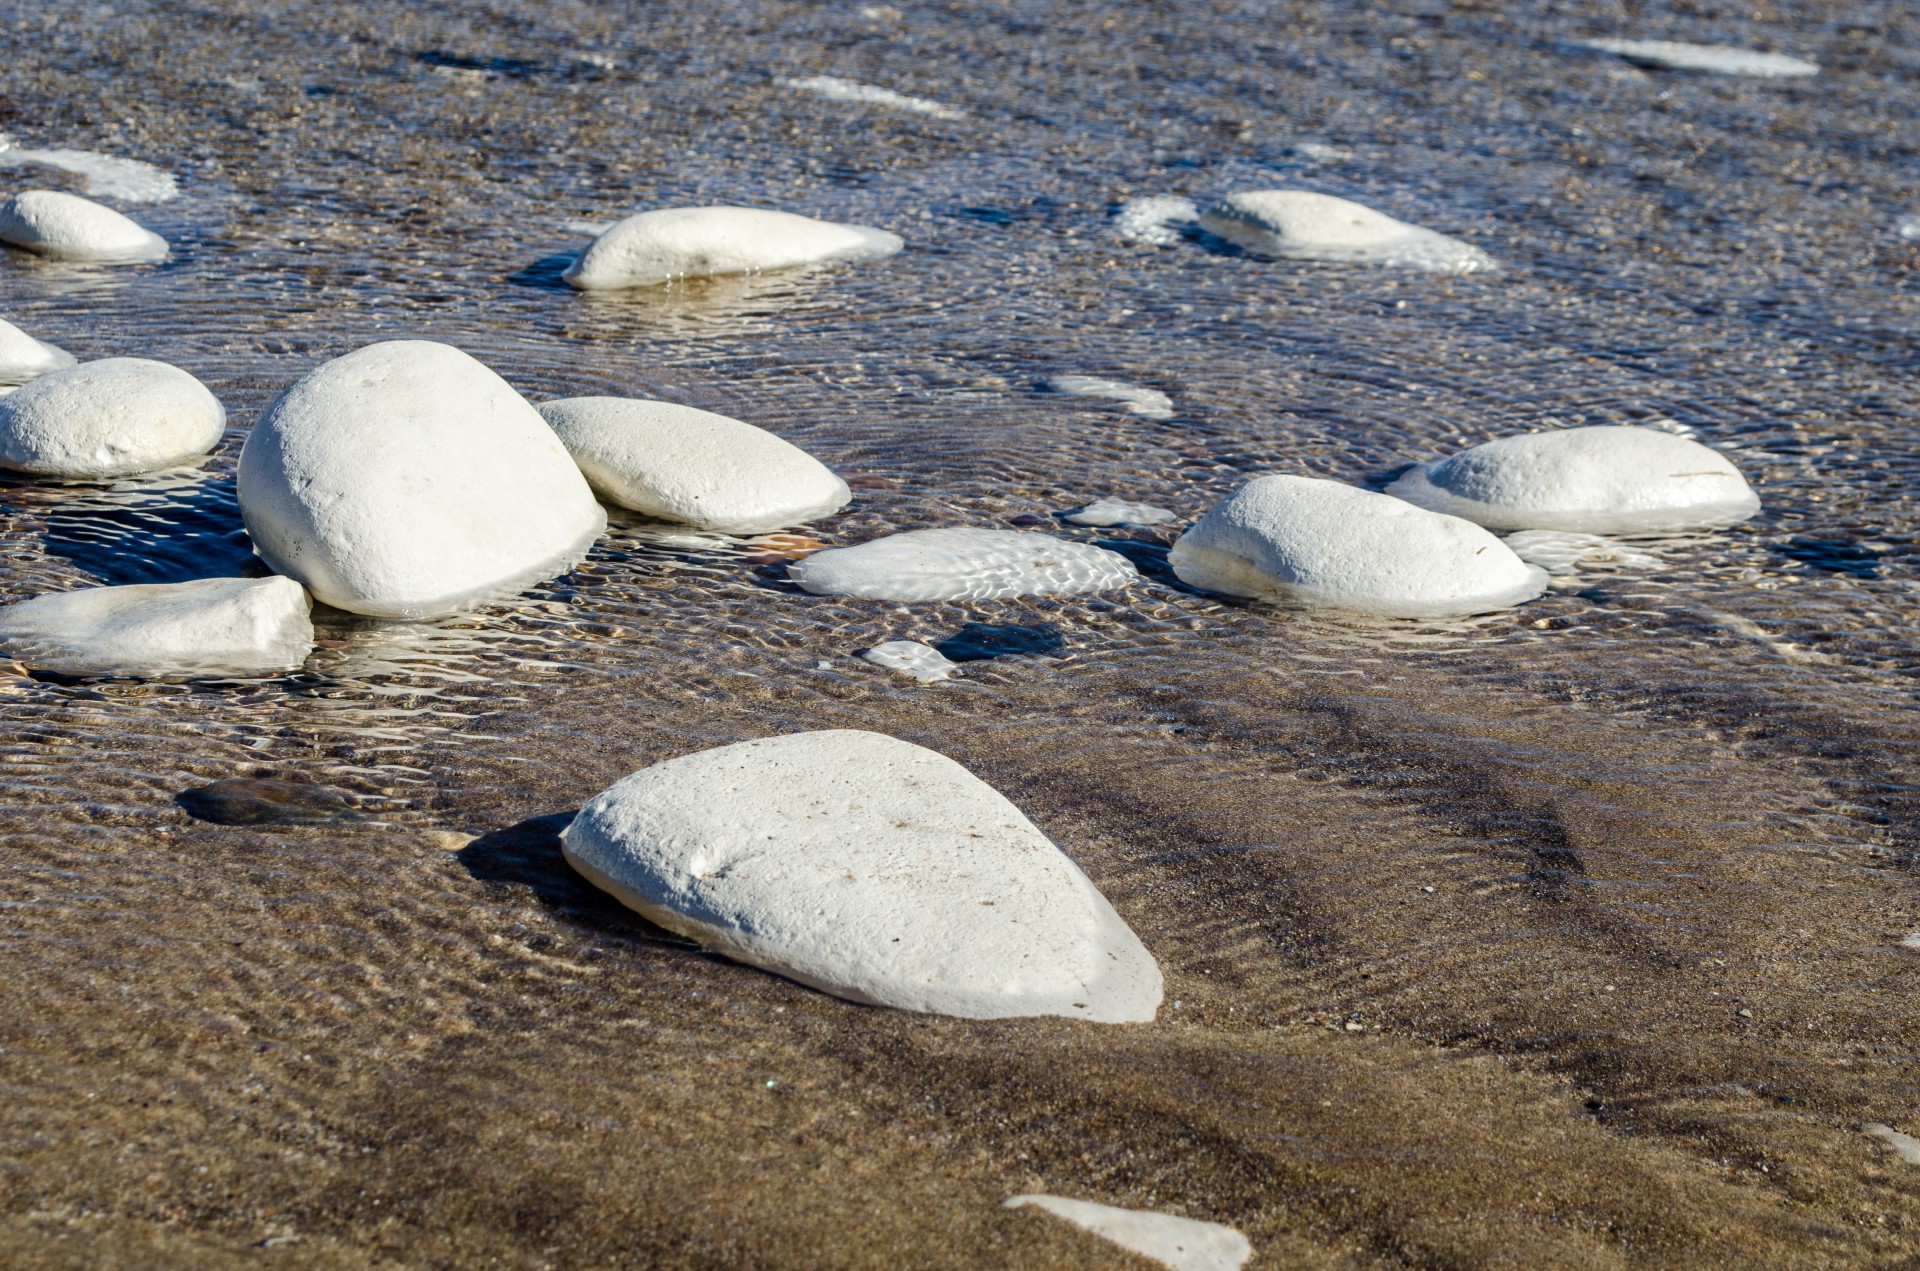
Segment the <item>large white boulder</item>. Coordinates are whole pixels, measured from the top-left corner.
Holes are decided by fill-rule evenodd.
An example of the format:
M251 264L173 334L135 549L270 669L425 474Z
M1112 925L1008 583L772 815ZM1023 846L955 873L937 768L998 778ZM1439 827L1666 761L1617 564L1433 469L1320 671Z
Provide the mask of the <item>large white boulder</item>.
M0 609L0 651L35 668L71 674L172 675L248 675L288 670L301 666L314 643L307 593L289 578L271 577L259 579L222 578L167 584L98 587L41 596Z
M869 227L834 223L783 212L736 207L720 206L659 209L630 216L603 232L562 275L571 286L584 290L615 289L652 285L675 279L778 269L830 261L869 259L888 256L900 251L904 241L896 234Z
M0 202L0 241L55 259L105 264L154 262L164 258L170 249L164 239L122 214L86 198L63 192L33 189Z
M610 397L582 397L551 401L538 407L597 494L606 501L658 518L731 534L753 534L796 525L831 514L847 504L853 495L843 480L804 451L770 432L725 416L674 403Z
M1200 225L1212 233L1256 253L1288 259L1401 266L1445 273L1468 273L1493 269L1496 263L1478 248L1428 229L1403 222L1356 202L1305 190L1273 189L1232 194L1200 213Z
M906 531L850 547L820 551L788 566L789 577L810 593L899 601L992 599L1034 594L1075 594L1126 586L1139 578L1134 566L1118 553L1037 533L963 528Z
M1507 608L1538 595L1548 586L1547 573L1522 561L1494 535L1468 521L1427 511L1395 498L1323 479L1278 475L1252 480L1197 521L1174 545L1168 558L1177 576L1191 585L1232 595L1330 605L1399 617L1458 616Z
M589 801L562 835L566 859L585 877L655 923L735 958L853 1001L974 1018L1051 1015L1106 1022L1151 1021L1162 996L1161 974L1153 958L1082 872L1010 802L949 757L870 731L832 730L740 743L669 760L636 772Z
M535 409L494 372L458 349L426 340L376 343L326 363L292 386L267 410L245 441L238 472L238 500L256 551L277 571L299 580L319 599L338 608L381 617L422 618L452 613L511 594L571 567L605 527L605 514L559 439Z
M1390 485L1388 494L1498 530L1538 529L1598 533L1646 533L1735 523L1756 514L1761 502L1727 457L1691 439L1660 430L1634 426L1592 426L1510 436L1483 443L1448 458L1414 467Z
M1627 39L1601 39L1575 42L1578 46L1614 55L1636 64L1663 69L1689 70L1720 74L1770 78L1799 78L1817 75L1821 69L1816 62L1781 54L1762 52L1737 46L1713 45L1674 41Z
M39 376L74 365L76 361L73 355L53 345L38 340L11 323L0 318L0 385L21 385Z
M1003 1203L1006 1208L1037 1207L1113 1243L1177 1271L1238 1271L1252 1255L1252 1245L1242 1233L1226 1225L1150 1211L1134 1210L1046 1194L1028 1194L1011 1197Z
M167 468L201 458L219 442L226 423L225 409L207 388L187 372L161 362L131 358L111 358L74 365L40 375L0 401L0 466L30 474L80 480L108 479Z

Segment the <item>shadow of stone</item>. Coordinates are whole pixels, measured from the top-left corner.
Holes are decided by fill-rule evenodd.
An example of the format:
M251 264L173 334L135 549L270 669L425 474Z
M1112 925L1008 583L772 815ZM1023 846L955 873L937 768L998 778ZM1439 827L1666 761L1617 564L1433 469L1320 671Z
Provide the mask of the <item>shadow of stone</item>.
M486 882L524 888L542 905L558 917L603 932L613 931L636 940L694 950L700 946L653 924L588 882L568 865L562 853L559 835L575 816L572 811L529 818L514 825L482 835L454 854L471 876Z

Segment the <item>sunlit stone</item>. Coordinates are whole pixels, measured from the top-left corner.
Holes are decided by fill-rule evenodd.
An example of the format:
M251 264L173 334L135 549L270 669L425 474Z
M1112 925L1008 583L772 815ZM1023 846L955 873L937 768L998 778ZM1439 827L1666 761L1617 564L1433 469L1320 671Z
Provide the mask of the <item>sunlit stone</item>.
M600 498L646 515L726 533L753 534L801 524L836 512L852 499L844 481L804 451L770 432L729 417L674 403L609 397L581 397L548 402L538 407Z
M187 372L160 362L130 358L113 358L72 365L40 375L0 401L0 466L35 475L82 480L107 479L166 468L199 459L218 443L225 427L225 409L207 388Z
M1446 273L1480 272L1494 268L1496 263L1478 248L1436 232L1398 220L1356 202L1310 191L1276 189L1233 194L1202 212L1200 222L1205 229L1252 252L1287 259L1396 266Z
M323 364L281 395L249 433L238 468L238 500L256 551L277 571L302 581L317 598L339 608L382 617L417 618L447 614L507 596L571 567L604 528L606 516L563 445L536 410L493 372L458 349L425 340L377 343Z
M118 212L80 196L57 191L33 190L16 195L0 203L0 241L50 258L99 264L144 263L162 260L170 250L164 239Z
M1150 526L1165 524L1176 519L1177 514L1167 509L1148 504L1104 497L1065 515L1063 519L1074 524L1093 527L1105 527L1129 525Z
M80 176L87 194L120 199L130 202L156 202L172 199L178 195L178 183L171 174L142 161L88 151L63 148L44 149L20 146L13 137L0 133L0 168L36 165L54 168Z
M1388 493L1432 510L1459 516L1496 530L1545 529L1605 534L1644 533L1730 524L1750 517L1760 508L1759 498L1727 457L1690 439L1661 430L1634 426L1592 426L1518 435L1488 441L1446 459L1416 466L1391 484Z
M882 643L864 651L860 655L864 660L881 667L906 674L923 683L937 682L949 678L958 672L959 667L934 648L921 642L906 640L895 640Z
M851 547L821 551L789 566L789 576L809 593L904 601L1004 598L1032 594L1068 594L1100 591L1125 586L1137 579L1137 570L1123 557L1110 551L1041 534L995 530L955 528L903 532Z
M1192 199L1176 196L1146 196L1126 200L1115 213L1114 231L1121 239L1148 246L1170 246L1180 241L1186 231L1197 223L1200 211Z
M562 835L566 858L585 877L652 921L725 954L852 1001L973 1018L1050 1015L1106 1022L1151 1021L1161 998L1161 975L1152 957L1083 873L1008 800L951 759L910 743L870 732L839 730L793 734L696 753L643 768L589 801Z
M584 290L617 289L646 286L677 279L780 269L824 262L888 257L902 249L903 241L897 234L874 228L823 221L784 212L719 206L659 209L633 215L604 230L562 276L573 287Z
M1578 46L1617 56L1637 64L1662 69L1693 70L1720 74L1770 78L1791 78L1818 75L1820 68L1817 63L1799 58L1738 47L1657 40L1601 39L1576 42Z
M1457 616L1507 608L1541 594L1548 582L1546 572L1524 563L1491 533L1459 518L1429 512L1397 499L1326 480L1293 476L1269 476L1251 481L1204 516L1176 542L1168 557L1176 575L1190 585L1231 595L1329 605L1401 617Z
M1004 1204L1007 1209L1033 1205L1106 1240L1177 1271L1237 1271L1252 1256L1252 1246L1245 1236L1229 1226L1166 1214L1128 1209L1044 1194L1027 1194L1009 1198Z
M968 117L965 111L930 99L904 94L882 87L834 76L818 75L805 77L776 80L780 85L832 100L871 105L948 120L959 120Z
M1130 413L1159 421L1173 416L1172 399L1163 392L1122 381L1086 375L1057 375L1047 380L1048 388L1062 394L1106 399L1118 402Z
M38 597L0 609L0 651L35 668L71 674L167 675L232 675L265 673L298 668L314 645L307 594L298 584L281 576L259 579L208 579L181 583L100 587Z
M0 319L0 385L19 385L50 372L73 366L76 361L73 355L53 345L38 340L7 321Z

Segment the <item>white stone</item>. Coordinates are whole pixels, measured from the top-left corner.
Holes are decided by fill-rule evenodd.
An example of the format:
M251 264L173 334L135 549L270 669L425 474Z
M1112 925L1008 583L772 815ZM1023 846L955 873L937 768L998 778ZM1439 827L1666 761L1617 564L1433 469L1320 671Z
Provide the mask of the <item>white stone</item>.
M0 403L0 466L31 474L81 480L113 478L167 468L201 458L220 441L226 422L225 410L209 390L189 373L161 362L130 358L111 358L74 365L36 377Z
M19 385L50 372L72 366L77 362L73 355L53 345L38 340L7 321L0 319L0 385Z
M562 276L573 287L584 290L617 289L647 286L676 279L781 269L822 262L879 258L892 255L904 247L900 236L874 228L823 221L784 212L722 206L659 209L630 216L602 232Z
M1162 996L1156 962L1080 869L1004 797L944 755L885 735L838 729L745 742L658 763L626 778L588 802L562 835L566 858L582 875L652 921L726 955L856 1002L974 1018L1050 1015L1105 1022L1151 1021Z
M1545 529L1605 534L1646 533L1730 524L1752 517L1761 504L1748 484L1727 457L1688 438L1648 427L1603 425L1517 435L1486 442L1442 460L1416 466L1395 481L1387 492L1423 507L1461 517L1496 530Z
M895 640L882 643L864 651L859 655L865 660L875 665L909 675L923 683L942 681L956 674L960 668L936 649L921 642L906 640Z
M1252 1246L1245 1236L1229 1226L1149 1211L1139 1211L1044 1194L1029 1194L1012 1197L1003 1204L1008 1208L1036 1206L1113 1243L1178 1271L1238 1271L1252 1255Z
M853 497L844 481L818 461L780 437L739 420L675 403L608 397L582 397L551 401L538 407L597 494L605 500L650 516L732 534L753 534L801 524L838 511Z
M1914 214L1902 218L1896 228L1902 237L1909 239L1920 239L1920 214Z
M443 615L505 597L570 568L605 527L605 513L559 439L534 408L490 369L454 347L427 341L393 341L371 345L323 364L280 396L249 433L238 467L238 500L256 551L277 571L299 580L319 599L338 608L381 617L419 618Z
M1883 1123L1870 1122L1862 1125L1865 1132L1887 1143L1904 1163L1920 1165L1920 1140Z
M72 173L83 178L86 194L120 199L129 202L154 202L170 200L178 195L178 183L171 174L141 161L87 151L63 148L45 149L21 147L13 137L0 133L0 169L40 164Z
M169 249L164 239L118 212L80 196L57 191L33 190L16 195L0 203L0 241L55 259L105 264L154 262L165 258Z
M280 576L260 579L221 578L170 584L98 587L38 597L0 609L0 650L34 668L73 674L182 675L240 675L282 671L300 667L314 644L307 593L296 583Z
M798 78L783 78L776 81L780 86L795 89L831 100L873 105L948 120L959 120L968 117L965 111L930 99L903 94L881 87L833 76L818 75Z
M1124 240L1150 246L1168 246L1178 243L1185 231L1199 220L1199 208L1193 200L1178 196L1147 196L1126 200L1115 214L1114 232Z
M1327 480L1281 475L1254 479L1205 515L1175 543L1168 557L1176 575L1190 585L1231 595L1332 605L1398 617L1459 616L1507 608L1539 595L1549 582L1545 572L1524 563L1491 533L1465 520L1429 512L1397 499Z
M1210 232L1253 252L1282 258L1323 262L1377 264L1446 273L1472 273L1496 268L1495 262L1478 248L1436 232L1398 220L1356 202L1305 190L1274 189L1233 194L1202 212L1199 223Z
M1637 64L1664 69L1693 70L1722 74L1770 78L1806 77L1819 74L1820 66L1812 61L1779 54L1761 52L1739 47L1656 40L1603 39L1576 42L1578 46L1618 56Z
M788 566L789 577L810 593L902 601L994 599L1034 594L1076 594L1126 586L1139 576L1131 563L1116 553L1042 534L1013 531L957 528L902 532L852 547L823 550Z
M1048 387L1058 393L1107 399L1119 402L1131 413L1154 420L1164 420L1173 417L1172 399L1163 392L1121 381L1085 375L1058 375L1048 379Z
M1063 520L1083 526L1102 527L1129 525L1138 526L1153 526L1167 523L1177 519L1177 513L1152 505L1109 498L1102 498L1064 516Z

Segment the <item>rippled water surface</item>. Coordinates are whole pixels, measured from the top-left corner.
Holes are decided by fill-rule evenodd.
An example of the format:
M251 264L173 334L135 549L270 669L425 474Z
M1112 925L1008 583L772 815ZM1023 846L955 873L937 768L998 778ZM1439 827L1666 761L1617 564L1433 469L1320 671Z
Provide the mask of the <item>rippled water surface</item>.
M0 1241L19 1266L954 1266L1114 1266L1123 1255L1004 1197L1037 1191L1230 1223L1249 1235L1258 1266L1907 1266L1916 1255L1920 1175L1863 1124L1917 1133L1915 619L1920 613L1920 244L1899 228L1919 203L1920 23L1903 4L848 4L0 2L0 127L19 147L137 158L178 179L178 197L122 206L175 244L164 266L97 270L0 256L0 315L82 357L151 356L193 371L225 401L235 428L204 469L96 488L0 482L0 601L94 583L174 581L253 570L231 475L244 430L277 393L325 358L395 336L456 343L530 396L662 396L769 426L846 474L857 501L807 532L835 546L906 528L1039 528L1125 552L1144 573L1130 589L1070 598L903 605L809 596L784 577L783 543L691 536L622 515L577 571L490 611L418 626L317 613L321 645L300 674L257 682L150 683L1 675ZM870 727L944 750L998 786L1086 868L1166 969L1168 1002L1150 1027L946 1020L857 1007L706 955L632 917L567 871L553 836L582 800L642 764L748 737L814 727ZM1104 496L1158 505L1188 521L1254 474L1292 471L1380 488L1408 464L1514 430L1628 422L1684 430L1733 457L1765 501L1751 523L1584 560L1537 602L1464 623L1395 623L1223 602L1180 586L1163 564L1175 527L1088 529L1057 518ZM782 208L901 232L908 250L881 263L586 296L558 278L593 226L648 206L715 202ZM1484 249L1502 268L1461 277L1259 260L1195 233L1150 246L1120 236L1124 203L1285 185L1349 197ZM1778 82L1647 70L1573 46L1608 37L1734 42L1818 60L1820 77ZM967 641L969 623L1049 633L926 686L857 658L883 640ZM216 825L191 791L236 778L276 782L288 824ZM1065 375L1119 381L1172 399L1165 416L1049 387ZM83 172L0 167L0 188L85 188ZM914 98L812 90L818 76Z

